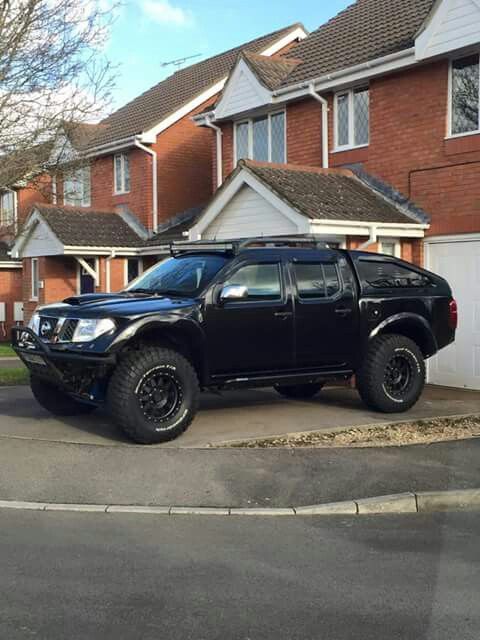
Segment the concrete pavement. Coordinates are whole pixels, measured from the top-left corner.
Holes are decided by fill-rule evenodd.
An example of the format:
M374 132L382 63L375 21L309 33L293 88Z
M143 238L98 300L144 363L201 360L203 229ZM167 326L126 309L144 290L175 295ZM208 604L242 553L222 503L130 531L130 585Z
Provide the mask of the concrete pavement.
M118 514L0 513L0 591L0 637L15 640L34 638L41 640L131 640L280 640L453 640L478 640L480 628L478 594L480 589L479 556L480 515L475 514L417 515L330 519L286 519L185 517L156 519Z
M432 417L480 413L480 392L434 387L427 387L419 403L407 413L387 415L367 410L355 390L340 387L323 389L317 398L309 401L295 401L282 398L271 389L227 392L221 396L202 394L200 411L193 423L181 437L172 442L156 446L160 448L197 448L232 440L264 437L285 434L294 431L313 431L398 421L422 419ZM111 422L106 414L98 412L90 416L64 419L55 418L40 408L34 400L28 387L0 388L0 436L10 436L41 440L102 445L130 444Z

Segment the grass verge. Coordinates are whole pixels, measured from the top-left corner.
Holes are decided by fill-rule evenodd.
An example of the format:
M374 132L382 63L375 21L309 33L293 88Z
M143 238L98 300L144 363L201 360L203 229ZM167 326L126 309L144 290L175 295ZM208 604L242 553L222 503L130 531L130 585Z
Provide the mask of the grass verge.
M14 357L17 355L16 354L10 344L6 343L0 343L0 358L5 357Z
M17 367L19 368L5 369L0 369L0 387L4 386L25 385L29 383L29 374L28 370L24 367Z
M292 448L313 447L317 448L338 447L370 447L395 446L430 443L480 437L480 415L473 415L468 417L456 418L443 418L423 420L360 428L348 428L343 430L302 433L281 437L252 440L233 443L227 446L242 448Z

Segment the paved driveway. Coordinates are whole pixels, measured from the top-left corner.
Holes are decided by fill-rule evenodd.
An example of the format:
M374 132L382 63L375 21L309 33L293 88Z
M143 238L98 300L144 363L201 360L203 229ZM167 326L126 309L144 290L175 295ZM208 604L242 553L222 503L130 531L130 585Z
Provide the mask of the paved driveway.
M480 393L428 386L420 402L407 414L386 415L367 410L354 390L343 388L326 388L312 401L294 401L283 399L271 389L263 390L228 392L220 396L204 393L198 416L185 434L173 442L156 446L164 447L199 448L241 438L270 436L302 431L324 430L390 421L476 413L480 413ZM121 445L127 442L111 423L104 413L98 412L92 416L77 418L54 418L39 407L32 397L28 387L0 388L0 437L9 436L39 440L95 444Z

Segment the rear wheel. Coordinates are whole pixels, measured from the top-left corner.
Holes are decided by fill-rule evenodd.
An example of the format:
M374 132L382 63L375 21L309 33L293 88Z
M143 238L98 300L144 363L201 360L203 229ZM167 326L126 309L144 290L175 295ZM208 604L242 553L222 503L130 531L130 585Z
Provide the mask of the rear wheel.
M131 439L142 444L154 444L174 439L184 432L193 420L197 410L199 397L199 385L196 373L190 362L182 355L170 349L151 346L130 354L123 359L117 367L110 381L107 399L109 411L115 421Z
M277 385L274 387L277 392L284 397L292 399L311 399L320 392L325 383L310 383L295 385Z
M425 382L425 366L423 354L417 344L408 338L400 335L384 335L374 338L369 346L362 366L357 375L357 387L361 397L367 406L385 413L404 412L411 408L418 400L423 390Z
M31 389L34 396L38 403L45 409L54 415L59 416L67 416L84 415L93 412L96 408L95 406L83 403L72 398L57 387L35 376L31 376L30 383Z

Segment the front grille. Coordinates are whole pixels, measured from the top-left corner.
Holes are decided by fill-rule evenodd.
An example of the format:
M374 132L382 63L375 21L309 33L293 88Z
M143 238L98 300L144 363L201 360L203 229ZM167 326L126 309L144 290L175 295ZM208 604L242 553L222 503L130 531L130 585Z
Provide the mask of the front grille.
M78 319L66 319L64 322L59 334L59 340L62 342L71 342L73 338L74 333L78 323Z
M51 342L54 336L56 327L58 323L58 318L47 317L45 316L40 316L39 325L39 335L40 339L46 342Z

